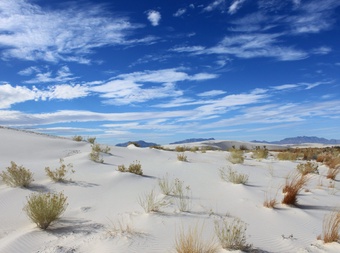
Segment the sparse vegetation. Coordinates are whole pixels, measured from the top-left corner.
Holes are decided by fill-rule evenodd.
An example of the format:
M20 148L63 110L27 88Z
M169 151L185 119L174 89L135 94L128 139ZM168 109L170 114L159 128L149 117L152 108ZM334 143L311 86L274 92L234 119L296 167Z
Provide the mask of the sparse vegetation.
M73 137L72 140L79 142L83 141L84 140L82 136L77 135Z
M187 157L184 153L180 153L178 154L177 155L177 160L180 161L187 162L188 160L187 161Z
M222 248L229 250L236 250L247 251L251 250L252 246L252 245L247 243L246 239L246 235L245 233L247 229L247 225L241 220L238 218L234 218L230 221L227 219L223 219L222 222L215 221L215 232L221 244Z
M253 158L258 159L266 159L268 157L269 153L268 149L264 146L262 149L260 146L258 146L252 151L253 153Z
M302 175L306 175L310 173L319 174L318 167L319 166L315 163L308 161L309 162L299 164L296 168Z
M274 196L268 196L266 193L265 198L265 199L263 203L263 206L267 208L271 208L273 209L277 206L278 202L276 199L276 196L272 197Z
M175 151L178 152L184 152L189 149L184 146L176 146Z
M236 184L246 184L248 181L249 176L245 174L239 173L234 170L229 166L227 172L225 168L222 168L219 170L221 179L225 181L230 182Z
M157 198L154 192L154 190L152 190L148 193L146 193L138 198L138 202L142 208L143 208L146 213L155 212L159 212L161 207L167 205L167 202L163 200L157 200Z
M33 173L28 169L22 166L18 166L15 162L11 161L11 166L6 168L7 170L0 173L0 176L3 182L8 185L12 187L22 187L26 188L34 181L33 177Z
M175 248L177 253L214 253L218 252L219 248L217 244L213 240L205 241L202 237L203 226L199 231L198 226L197 224L194 228L190 227L188 229L186 233L185 232L182 228L175 242Z
M340 242L340 210L335 210L337 211L333 211L325 216L323 222L323 226L321 238L325 243L338 242Z
M24 208L24 210L29 218L35 223L36 223L38 227L44 230L48 228L52 222L56 221L64 212L68 205L66 202L68 197L65 197L63 193L32 193L27 199L27 203Z
M119 165L118 167L118 171L123 172L127 172L132 173L138 175L143 175L143 170L140 168L142 167L139 161L135 160L137 161L135 161L131 164L130 164L128 168L125 167L125 165Z
M158 184L161 190L164 195L170 195L172 193L174 186L174 184L173 183L169 181L169 177L167 173L165 177L164 175L161 179L158 179Z
M104 163L104 161L100 153L101 152L99 152L92 150L89 156L92 161L99 163Z
M242 150L233 148L229 151L230 153L228 157L227 155L227 160L232 163L235 164L242 164L244 161L243 152Z
M298 172L294 172L287 176L285 184L283 188L284 197L282 201L283 204L292 205L296 205L297 203L297 196L298 194L307 183L309 180L308 176L302 175Z
M298 159L299 155L298 153L294 153L289 151L283 151L285 152L280 152L277 154L277 158L280 160L285 160L294 161Z
M337 167L332 169L333 168L329 168L327 172L326 178L330 179L335 180L337 175L339 174L340 170L340 166Z
M87 140L89 143L94 144L96 140L96 137L88 137Z
M56 182L65 182L67 174L73 173L76 172L72 169L73 167L74 166L70 163L66 165L65 166L64 161L61 157L60 160L60 167L55 169L54 171L47 167L45 169L47 176L52 180Z

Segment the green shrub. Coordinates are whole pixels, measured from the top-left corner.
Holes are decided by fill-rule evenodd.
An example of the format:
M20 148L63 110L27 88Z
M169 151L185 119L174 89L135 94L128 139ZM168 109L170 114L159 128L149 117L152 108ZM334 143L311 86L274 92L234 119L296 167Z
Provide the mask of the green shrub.
M239 173L238 173L229 166L227 172L224 167L219 170L221 179L225 181L230 182L236 184L246 184L248 181L249 176L245 174Z
M247 228L246 224L241 220L237 218L233 218L233 221L223 220L221 225L221 223L215 220L215 232L221 244L222 248L229 250L236 250L247 251L251 250L252 246L252 245L247 243L246 241L246 237L245 233Z
M15 162L11 161L11 166L6 168L7 170L0 173L0 176L3 182L8 185L12 187L23 187L27 188L34 179L33 178L33 173L31 173L29 169L27 169L22 166L18 166Z
M143 175L143 170L140 168L142 167L139 161L135 160L137 161L134 161L134 163L130 164L128 168L125 167L125 165L119 165L118 167L118 171L123 172L128 172L139 175Z
M175 151L178 152L184 152L188 149L184 146L176 146Z
M24 210L29 218L35 223L36 223L38 227L44 230L47 229L50 224L55 221L63 214L66 209L68 205L66 202L68 197L65 197L63 193L32 193L27 199L27 204L25 205Z
M101 155L100 156L100 152L97 152L93 150L92 151L89 156L92 161L99 163L104 163L104 161Z
M96 137L88 137L87 140L89 143L94 144L96 139Z
M61 157L60 159L60 167L55 169L54 171L47 167L45 169L47 176L52 180L56 182L65 182L67 174L76 172L73 170L72 169L73 165L71 163L66 165L65 166L64 161Z
M243 151L241 150L236 149L232 149L228 152L230 152L229 156L227 157L228 161L229 161L234 164L242 164L244 162Z

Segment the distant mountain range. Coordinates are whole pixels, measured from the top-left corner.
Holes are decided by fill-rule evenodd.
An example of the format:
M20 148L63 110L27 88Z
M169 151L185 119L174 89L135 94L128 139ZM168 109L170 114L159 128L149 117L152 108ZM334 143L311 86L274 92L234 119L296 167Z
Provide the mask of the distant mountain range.
M200 142L204 141L215 140L214 138L191 138L193 139L188 139L184 140L171 143L169 144L182 144L187 143Z
M328 144L330 145L335 144L340 144L340 140L332 139L321 138L313 136L299 136L297 137L293 137L282 139L284 140L268 142L269 141L259 141L255 140L251 142L254 142L259 143L278 144L284 145L289 144L298 144L309 143Z
M115 145L121 147L126 147L130 145L131 144L138 144L136 145L143 148L144 147L158 146L158 144L149 142L146 142L142 140L138 140L140 141L131 141L123 143L117 144Z

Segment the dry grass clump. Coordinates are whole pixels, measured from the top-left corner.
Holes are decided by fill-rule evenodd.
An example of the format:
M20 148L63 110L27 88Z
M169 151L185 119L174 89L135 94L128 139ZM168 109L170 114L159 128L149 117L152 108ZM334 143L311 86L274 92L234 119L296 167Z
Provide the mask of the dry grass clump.
M161 207L162 207L168 204L166 201L162 200L158 200L154 192L154 190L150 191L152 192L146 193L138 198L138 202L142 208L143 208L146 213L155 212L159 212Z
M230 152L229 156L227 158L228 161L234 164L242 164L244 162L243 151L238 149L232 149L228 152Z
M245 174L239 173L234 170L229 166L227 172L225 168L222 168L219 170L220 176L222 180L236 184L246 184L248 181L249 176Z
M218 252L219 248L217 244L213 240L205 241L203 240L202 235L203 227L199 230L198 226L197 224L194 228L190 227L188 229L186 233L185 233L184 229L182 229L176 239L175 244L175 249L177 253L214 253Z
M336 210L328 214L324 217L323 224L323 226L322 235L318 238L323 239L324 243L339 242L340 244L340 233L339 235L340 229L340 210Z
M215 221L215 232L221 244L222 248L229 250L233 250L250 251L252 247L252 245L247 243L246 240L246 236L245 231L246 233L247 226L243 221L237 218L233 218L231 222L226 219L224 219L221 225L221 222Z
M310 173L319 174L318 167L319 166L315 163L308 161L309 162L299 164L296 168L302 175L306 175Z
M96 137L88 137L87 140L89 143L94 144L96 139Z
M118 167L118 171L123 172L127 172L132 173L138 175L143 175L143 170L140 168L142 167L139 161L135 160L137 161L134 161L134 162L130 164L128 168L125 167L125 165L119 165Z
M70 163L66 165L65 166L64 161L61 157L60 160L60 167L55 169L54 171L52 170L48 167L45 168L46 173L49 178L55 182L65 182L67 174L76 172L73 170L72 169L73 165Z
M264 199L263 205L264 207L273 209L276 208L276 207L278 203L277 199L276 201L276 196L274 197L270 196L269 198L267 194L265 196L265 201Z
M191 200L189 196L191 195L191 190L189 185L185 186L184 185L184 181L182 181L177 178L176 178L174 183L173 192L174 196L177 197L176 202L175 202L180 212L189 212L191 208Z
M335 168L329 168L327 172L326 178L330 179L335 180L337 175L339 174L340 170L340 165Z
M91 160L98 163L104 163L104 161L100 153L101 152L97 152L93 150L92 150L89 156L90 157L90 161Z
M264 146L264 148L262 148L258 146L252 151L253 153L253 158L258 159L266 159L268 157L269 153L268 149Z
M0 173L0 176L3 182L8 185L12 187L22 187L27 188L34 179L33 178L33 173L28 169L22 166L18 166L15 162L11 161L11 166L6 168L7 170Z
M298 153L294 153L291 151L283 151L285 152L280 152L277 154L277 158L280 160L285 160L294 161L298 159L299 155Z
M184 146L176 146L175 149L176 152L186 152L184 151L188 150L188 148Z
M177 159L178 161L182 161L187 162L188 160L187 161L187 157L184 153L181 153L177 154Z
M82 136L77 135L73 137L72 140L80 142L84 140Z
M158 184L160 188L162 193L165 195L170 195L172 192L174 187L174 183L170 182L168 174L167 173L165 177L164 175L161 179L158 179Z
M31 220L36 223L38 227L44 230L53 222L57 220L64 212L66 209L68 204L66 203L67 199L63 193L32 193L27 199L27 203L23 209Z
M284 193L284 197L282 201L283 204L292 205L296 205L297 203L297 196L304 186L308 183L309 179L307 176L302 175L298 172L294 172L287 176L285 184L282 191Z

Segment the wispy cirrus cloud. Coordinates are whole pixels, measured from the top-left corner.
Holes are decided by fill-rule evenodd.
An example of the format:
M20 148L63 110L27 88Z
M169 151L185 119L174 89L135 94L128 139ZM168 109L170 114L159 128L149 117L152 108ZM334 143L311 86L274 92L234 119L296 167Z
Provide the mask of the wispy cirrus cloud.
M53 82L55 83L66 82L74 80L78 78L73 75L68 67L69 66L62 66L61 68L54 73L52 71L48 70L46 71L41 69L37 67L30 67L23 70L18 73L19 74L25 76L35 75L35 77L29 80L23 82L26 83L30 84L41 83L49 83Z
M228 13L231 14L235 14L245 1L246 0L234 0L230 6L229 5Z
M140 25L133 24L125 17L118 16L114 17L110 14L106 14L105 8L100 5L91 6L85 5L76 7L71 5L61 11L45 9L27 0L20 1L0 1L0 11L2 14L0 18L0 48L2 47L1 58L6 59L14 58L31 61L41 60L49 62L70 61L74 61L87 64L90 62L86 57L96 48L104 46L123 45L134 43L129 41L129 36L132 31L141 27Z

